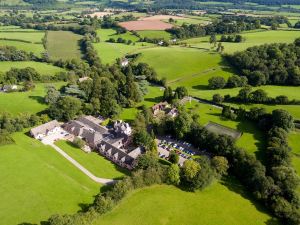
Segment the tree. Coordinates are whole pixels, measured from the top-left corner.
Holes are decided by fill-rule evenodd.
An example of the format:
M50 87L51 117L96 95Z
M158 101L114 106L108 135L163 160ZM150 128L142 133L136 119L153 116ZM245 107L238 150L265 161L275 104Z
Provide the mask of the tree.
M222 96L219 94L214 94L213 97L213 102L218 103L222 103L224 100L223 96Z
M169 184L178 185L180 182L180 169L178 165L176 164L172 164L168 167L167 174L167 183Z
M251 93L250 92L249 98L251 102L258 103L263 103L267 101L268 99L268 95L264 90L260 89L259 89L255 91Z
M217 41L217 39L215 34L213 34L211 35L209 40L210 44L214 44L214 47Z
M179 109L179 112L177 117L175 118L174 123L174 130L176 137L180 139L184 137L185 134L189 132L191 126L192 120L191 116L183 109Z
M288 111L281 109L277 109L272 112L273 122L274 126L276 126L282 128L287 131L292 130L290 129L294 128L294 120L292 116Z
M23 85L23 90L26 91L30 91L35 89L35 85L31 80L29 81L25 81Z
M211 163L212 166L215 171L216 177L220 177L227 174L227 171L229 167L228 162L228 160L224 157L220 156L216 156L212 158Z
M193 160L186 160L183 165L182 170L182 176L189 181L190 181L196 176L199 171L200 171L201 167L198 163Z
M136 161L135 168L136 170L141 169L146 170L144 169L150 168L154 168L158 167L159 163L157 157L150 152L148 152L139 156L138 157Z
M245 87L240 90L238 95L237 96L238 99L243 102L248 102L250 93L251 93L252 89L252 87L250 86L246 86L248 87Z
M168 86L168 87L165 88L164 93L164 100L168 102L170 102L171 101L173 97L173 93L172 88Z
M73 119L79 115L81 114L82 104L82 102L77 98L69 96L64 96L66 97L60 97L56 103L50 105L49 109L48 110L51 117L59 120L63 120L68 121Z
M73 141L73 144L78 148L82 149L85 145L86 144L85 141L80 138L76 137L75 137Z
M179 87L177 87L175 91L176 94L177 92L178 99L182 99L187 96L188 96L188 92L186 88L187 87L181 86Z
M47 93L45 97L45 102L49 104L53 104L56 103L57 99L58 100L60 96L60 93L61 92L57 91L55 87L51 85L52 86L47 86L46 89L47 89Z
M178 153L177 155L175 151L171 151L169 155L169 161L173 164L178 164L179 160L179 156Z
M226 82L224 78L222 77L214 77L210 78L208 82L209 82L209 88L212 89L221 89L225 87L226 86Z

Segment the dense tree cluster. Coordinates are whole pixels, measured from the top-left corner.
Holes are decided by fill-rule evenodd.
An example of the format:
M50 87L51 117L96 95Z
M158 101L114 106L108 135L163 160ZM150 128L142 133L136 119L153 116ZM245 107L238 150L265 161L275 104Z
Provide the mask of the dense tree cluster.
M232 42L239 43L244 41L244 37L243 39L242 35L222 35L220 39L220 42Z
M10 46L0 46L0 61L27 61L34 60L37 58L32 54L34 53L28 53L22 50L18 50L16 47Z
M173 92L173 89L169 86L165 88L163 97L164 101L166 101L170 103L174 103L178 100L182 99L187 96L188 96L188 92L186 88L183 86L181 86L177 87Z
M231 95L226 95L222 98L227 102L235 102L246 103L263 104L267 104L288 105L298 105L300 104L300 100L295 100L297 99L290 100L287 96L283 95L280 95L274 98L269 96L267 92L262 89L258 89L254 91L251 90L253 89L249 86L245 87L240 90L238 95L234 97L229 96ZM215 100L219 99L215 95Z
M8 113L1 113L0 116L0 145L9 144L13 142L13 140L10 136L10 134L16 132L21 131L25 128L27 128L35 126L43 123L48 122L49 118L47 115L42 115L40 116L28 114L19 114L18 116L14 116Z
M267 84L286 85L300 85L300 72L299 68L300 48L300 39L296 39L293 44L272 44L253 47L249 48L245 51L236 53L232 55L227 57L229 61L235 68L239 70L242 75L247 77L249 83L253 86L258 86Z

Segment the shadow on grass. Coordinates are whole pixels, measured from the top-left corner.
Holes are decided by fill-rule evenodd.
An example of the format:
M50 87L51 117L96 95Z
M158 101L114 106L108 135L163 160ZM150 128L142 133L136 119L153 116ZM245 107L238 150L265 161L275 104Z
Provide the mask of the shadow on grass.
M208 85L200 85L202 84L198 85L192 86L193 89L202 90L210 90L208 87Z
M41 104L46 104L43 97L39 96L29 96L29 98L34 100Z
M151 102L159 103L162 99L162 96L156 96L158 97L150 98L144 98L144 101Z
M261 203L254 199L250 192L246 191L244 187L236 178L232 177L225 177L219 182L228 188L229 190L238 194L244 198L250 201L256 209L257 211L271 215L271 212L266 209ZM278 225L280 224L278 220L274 218L272 218L265 222L265 224L272 225Z
M250 121L240 121L237 127L238 130L243 132L253 134L254 139L256 140L255 145L257 147L257 151L254 153L257 159L261 161L262 161L263 164L265 162L265 158L264 149L265 149L267 144L266 142L266 138L264 138L264 135L262 131L258 128L256 124Z

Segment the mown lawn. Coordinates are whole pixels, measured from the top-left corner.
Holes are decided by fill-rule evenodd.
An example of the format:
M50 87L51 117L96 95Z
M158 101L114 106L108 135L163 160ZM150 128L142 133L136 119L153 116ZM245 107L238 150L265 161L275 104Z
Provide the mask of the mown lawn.
M8 112L14 115L16 115L20 113L27 113L34 114L40 112L44 110L48 107L44 102L44 97L46 94L45 86L48 85L53 85L57 87L57 88L61 87L64 83L59 82L61 83L45 84L36 84L34 91L24 92L0 93L0 112Z
M265 224L278 224L276 220L271 217L260 205L252 201L239 183L232 181L228 181L224 184L216 183L202 191L198 191L194 193L183 191L175 187L163 185L159 186L154 186L138 190L124 199L115 209L96 220L92 225L155 225L197 225L201 224L210 225L231 225L236 224L243 225L256 224L254 225Z
M59 72L65 71L65 70L59 67L53 66L54 65L39 62L29 61L19 61L15 62L7 61L1 61L0 64L0 72L2 72L4 73L8 71L12 68L17 68L19 69L29 67L33 68L42 75L54 75Z
M54 143L63 150L70 156L78 162L96 176L102 178L115 179L122 178L124 175L129 173L129 171L121 168L111 162L95 152L87 153L80 149L75 147L71 142L61 141Z
M1 181L0 190L1 199L0 206L0 212L1 224L9 225L24 224L37 224L41 221L47 220L52 214L76 213L83 205L92 203L94 197L99 191L101 186L90 179L70 163L53 149L30 137L23 133L15 133L13 137L16 143L11 145L0 146L0 177Z
M48 32L47 41L47 50L51 59L55 60L64 59L62 60L76 59L80 59L82 56L79 44L80 39L82 39L82 36L68 31L50 31Z
M234 121L226 119L221 117L222 110L218 108L211 106L207 104L199 103L194 101L186 103L187 110L188 108L192 113L196 113L200 116L199 120L200 124L204 126L210 121L232 128L244 133L237 141L237 146L244 148L247 152L257 155L261 160L263 156L260 151L262 151L264 146L264 133L259 130L255 124L249 121Z

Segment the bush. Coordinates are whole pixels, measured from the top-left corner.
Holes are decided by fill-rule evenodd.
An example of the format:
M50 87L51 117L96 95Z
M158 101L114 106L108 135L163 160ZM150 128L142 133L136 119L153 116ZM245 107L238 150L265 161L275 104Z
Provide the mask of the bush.
M210 78L208 82L209 82L209 88L214 90L217 89L221 89L225 87L226 86L226 82L224 78L222 77L213 77L211 78Z

